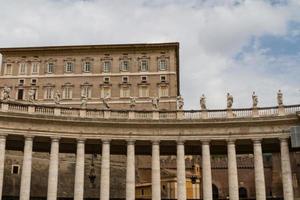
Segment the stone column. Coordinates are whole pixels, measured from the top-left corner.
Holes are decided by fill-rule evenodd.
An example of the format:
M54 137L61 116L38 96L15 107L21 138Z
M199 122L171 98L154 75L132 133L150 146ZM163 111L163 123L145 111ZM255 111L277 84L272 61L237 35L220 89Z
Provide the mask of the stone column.
M21 178L20 195L20 200L29 200L30 198L30 189L31 183L32 157L33 138L32 136L25 136L24 152L23 161Z
M256 199L259 200L265 200L266 198L265 179L264 172L263 159L262 152L261 139L255 139L254 141L253 139L254 151L254 161L255 179L255 183Z
M100 195L100 199L103 200L109 200L110 194L110 140L103 140L102 143L102 149L101 168L101 178Z
M2 194L3 184L4 170L5 158L5 154L6 140L6 136L4 135L0 135L0 200L2 199Z
M238 189L239 191L238 184L238 180L237 167L236 156L235 141L233 140L228 140L227 146L228 160L228 176L229 192L229 196L230 200L239 200L239 194Z
M160 200L161 198L161 189L160 164L160 150L159 141L153 141L152 144L152 200Z
M83 200L84 194L84 170L85 152L85 140L83 139L78 139L77 142L77 152L76 159L75 176L74 195L74 200Z
M57 198L58 177L59 156L59 138L51 138L51 146L50 159L49 166L48 183L47 200L56 200Z
M283 186L284 199L287 200L293 200L294 198L293 192L292 177L291 167L290 162L289 151L288 138L280 138L281 159L282 180Z
M135 146L134 141L130 140L131 141L127 141L127 161L126 178L126 200L135 200Z
M202 168L203 186L203 199L208 200L212 200L213 195L212 192L212 182L211 165L210 150L210 146L209 141L202 141Z
M180 200L186 200L186 183L185 160L184 143L183 141L178 141L177 144L177 199Z

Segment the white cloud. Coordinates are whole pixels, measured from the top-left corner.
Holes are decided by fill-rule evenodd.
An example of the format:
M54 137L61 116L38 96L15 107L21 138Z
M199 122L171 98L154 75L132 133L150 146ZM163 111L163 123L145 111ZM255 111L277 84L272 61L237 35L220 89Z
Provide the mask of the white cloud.
M29 0L25 1L15 0L6 1L0 0L1 9L0 46L31 46L75 44L93 44L179 41L181 45L181 91L185 98L187 108L198 108L199 97L203 92L207 95L209 108L217 107L221 108L225 106L225 95L228 90L235 96L235 102L237 106L250 106L250 97L252 90L258 90L263 102L274 104L275 88L284 88L289 103L299 103L299 94L295 90L300 81L284 83L283 78L289 79L292 72L284 74L279 81L277 76L260 71L261 68L281 62L277 69L290 64L287 57L278 58L271 62L272 58L261 52L261 48L257 48L257 52L245 54L243 60L239 62L233 59L234 55L242 50L249 42L253 38L268 34L270 35L285 36L288 31L288 24L291 20L300 21L299 11L300 7L299 0L290 0L287 5L277 5L273 6L267 1L239 0L209 1L186 1L178 0L168 1L116 0L107 1L103 0L78 1L64 0ZM291 65L295 66L300 64L296 62Z

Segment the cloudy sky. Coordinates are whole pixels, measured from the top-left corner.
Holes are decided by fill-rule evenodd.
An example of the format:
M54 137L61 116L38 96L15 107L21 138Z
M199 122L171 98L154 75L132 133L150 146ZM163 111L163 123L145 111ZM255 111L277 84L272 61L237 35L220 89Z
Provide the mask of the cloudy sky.
M207 97L208 108L225 108L226 102L226 93L230 92L234 97L234 107L250 107L252 90L258 94L260 106L267 106L276 105L276 93L279 88L283 91L285 104L300 104L300 0L140 0L0 0L0 47L59 45L127 43L172 42L180 41L181 92L185 100L185 108L198 109L199 105L199 97L203 92Z

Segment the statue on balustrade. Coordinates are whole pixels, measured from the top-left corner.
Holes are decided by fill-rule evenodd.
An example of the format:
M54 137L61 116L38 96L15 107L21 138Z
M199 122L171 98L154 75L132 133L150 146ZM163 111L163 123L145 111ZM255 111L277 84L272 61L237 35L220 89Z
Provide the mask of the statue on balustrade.
M231 109L233 104L233 96L229 93L227 93L227 109Z
M206 98L204 94L202 94L202 96L200 98L200 104L201 110L206 110L207 109L206 106Z
M253 104L253 108L257 108L258 102L258 97L254 91L253 90L252 98Z
M182 96L178 96L177 99L177 108L178 110L182 110L184 105L184 98L183 100Z
M155 111L156 110L159 108L159 99L155 97L155 98L152 99L152 107Z
M277 98L278 106L283 106L283 94L280 89L279 91L278 89Z
M10 97L10 95L11 89L9 87L5 86L3 90L3 100L5 101L9 101Z
M29 89L28 94L28 101L31 103L33 103L35 100L36 91L33 89Z
M133 109L135 108L136 104L136 99L134 97L130 97L130 108Z
M109 98L109 94L106 94L104 98L102 100L104 105L106 109L110 109L110 108L109 101L108 103L110 96Z
M82 94L81 97L81 108L86 109L87 107L87 101L88 99L86 95L84 94Z
M60 104L61 96L61 94L58 89L55 94L54 99L55 104Z

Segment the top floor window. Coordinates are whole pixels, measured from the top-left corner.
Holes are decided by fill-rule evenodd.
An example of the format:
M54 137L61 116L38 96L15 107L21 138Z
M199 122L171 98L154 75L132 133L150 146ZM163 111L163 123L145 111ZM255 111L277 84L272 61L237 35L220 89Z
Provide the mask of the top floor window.
M127 60L123 60L121 63L121 71L129 71L129 61Z
M5 73L4 71L5 75L11 75L12 73L12 64L6 64L5 69Z
M158 63L159 67L159 70L162 71L167 70L167 61L165 59L161 59L161 61L160 59Z
M87 61L85 63L84 61L83 68L83 72L91 72L91 62Z
M66 62L65 71L66 72L71 73L69 72L73 72L74 68L73 70L74 63L72 62Z
M26 72L26 64L25 63L21 63L19 67L19 74L25 74Z
M109 61L104 61L103 66L103 72L105 73L109 73L111 70L111 62Z
M39 64L37 63L32 63L32 74L37 74L38 72Z
M140 65L140 71L144 72L147 71L148 71L148 60L141 60Z
M54 63L48 63L47 66L46 72L49 73L54 73Z

